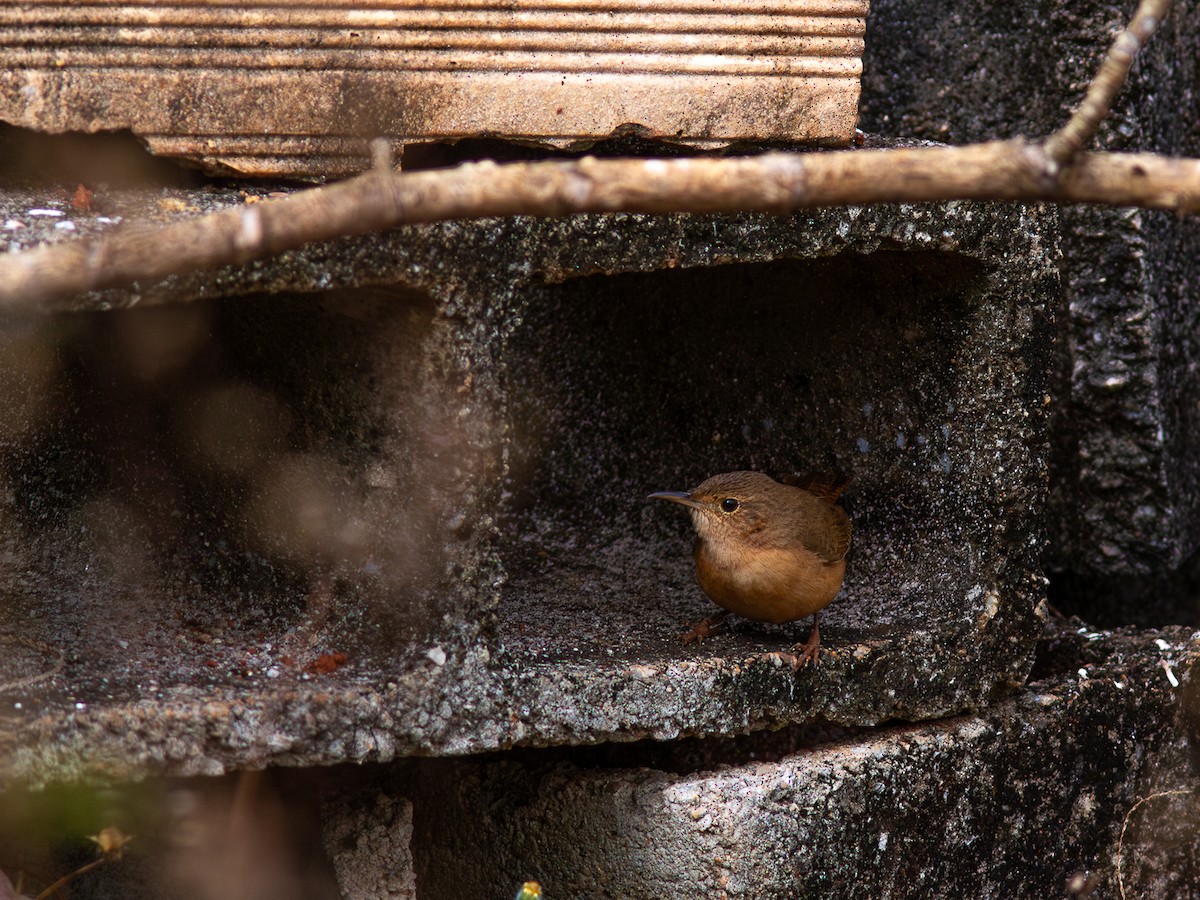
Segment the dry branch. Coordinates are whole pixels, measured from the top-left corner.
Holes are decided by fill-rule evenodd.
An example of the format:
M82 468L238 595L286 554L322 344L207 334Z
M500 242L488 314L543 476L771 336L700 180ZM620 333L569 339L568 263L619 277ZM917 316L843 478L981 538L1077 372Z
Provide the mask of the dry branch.
M473 163L448 171L400 173L385 170L378 160L374 170L340 183L304 191L283 199L231 209L157 229L123 227L94 240L57 244L0 257L0 312L36 311L72 294L267 257L312 242L416 223L510 215L551 216L598 212L693 213L756 211L783 213L809 207L963 199L1105 204L1200 212L1200 160L1172 159L1150 154L1086 154L1079 152L1107 114L1136 54L1170 8L1170 0L1143 0L1129 27L1119 35L1081 105L1067 125L1043 142L1012 140L964 146L812 153L777 153L742 159L608 160L591 159L509 164Z
M1089 86L1083 101L1067 123L1044 141L1043 149L1054 172L1068 165L1094 136L1103 120L1108 116L1113 101L1125 83L1134 59L1161 24L1171 7L1171 0L1142 0L1128 26L1117 35L1096 76Z

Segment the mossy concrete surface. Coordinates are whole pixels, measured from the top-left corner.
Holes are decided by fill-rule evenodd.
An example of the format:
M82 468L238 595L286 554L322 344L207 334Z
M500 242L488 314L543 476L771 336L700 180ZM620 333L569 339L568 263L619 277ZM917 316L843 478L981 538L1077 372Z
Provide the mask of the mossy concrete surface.
M931 718L980 707L1025 681L1041 622L1047 385L1058 274L1057 213L1041 206L950 204L815 211L794 216L604 216L452 222L321 244L267 262L77 299L52 317L6 323L3 545L6 598L0 680L20 683L5 691L0 753L1 781L207 773L271 764L304 765L695 734L729 734L820 718L851 725ZM845 501L856 525L845 591L826 612L822 666L795 674L770 655L804 638L803 626L768 628L745 621L699 648L681 648L678 634L713 609L693 583L686 518L643 499L653 490L690 488L718 470L841 471L854 481ZM101 231L124 211L167 219L246 200L237 190L215 187L188 192L114 194L107 212L39 216L29 189L6 194L10 241L64 238L52 221Z

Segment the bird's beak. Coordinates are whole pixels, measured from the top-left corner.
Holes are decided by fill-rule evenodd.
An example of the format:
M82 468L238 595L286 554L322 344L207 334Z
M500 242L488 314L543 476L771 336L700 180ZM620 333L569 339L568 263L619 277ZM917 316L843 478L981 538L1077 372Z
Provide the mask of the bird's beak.
M706 509L703 505L693 499L690 493L686 492L657 492L648 496L647 499L654 499L665 500L701 510Z

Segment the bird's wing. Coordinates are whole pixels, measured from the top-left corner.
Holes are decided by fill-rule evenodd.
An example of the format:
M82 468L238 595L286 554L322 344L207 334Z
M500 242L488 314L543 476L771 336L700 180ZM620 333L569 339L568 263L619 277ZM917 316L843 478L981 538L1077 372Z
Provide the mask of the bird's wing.
M800 536L803 544L825 562L835 562L844 558L850 547L852 530L851 522L845 511L826 498L807 491L809 509L804 517Z

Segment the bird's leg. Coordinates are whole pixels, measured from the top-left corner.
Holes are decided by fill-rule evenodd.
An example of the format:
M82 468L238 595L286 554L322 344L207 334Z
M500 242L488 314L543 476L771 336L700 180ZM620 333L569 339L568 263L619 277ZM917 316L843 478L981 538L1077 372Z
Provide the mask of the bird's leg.
M794 669L807 665L811 662L814 666L819 664L820 649L819 619L820 611L813 615L813 627L807 640L803 645L798 644L795 649L800 650L799 656L795 658Z
M768 655L777 658L790 666L793 672L809 664L818 665L820 653L819 612L814 614L813 628L808 639L805 643L796 645L792 648L800 653L776 652Z
M692 625L689 631L681 636L682 643L686 646L691 643L700 641L728 629L724 621L730 614L728 610L706 618Z

